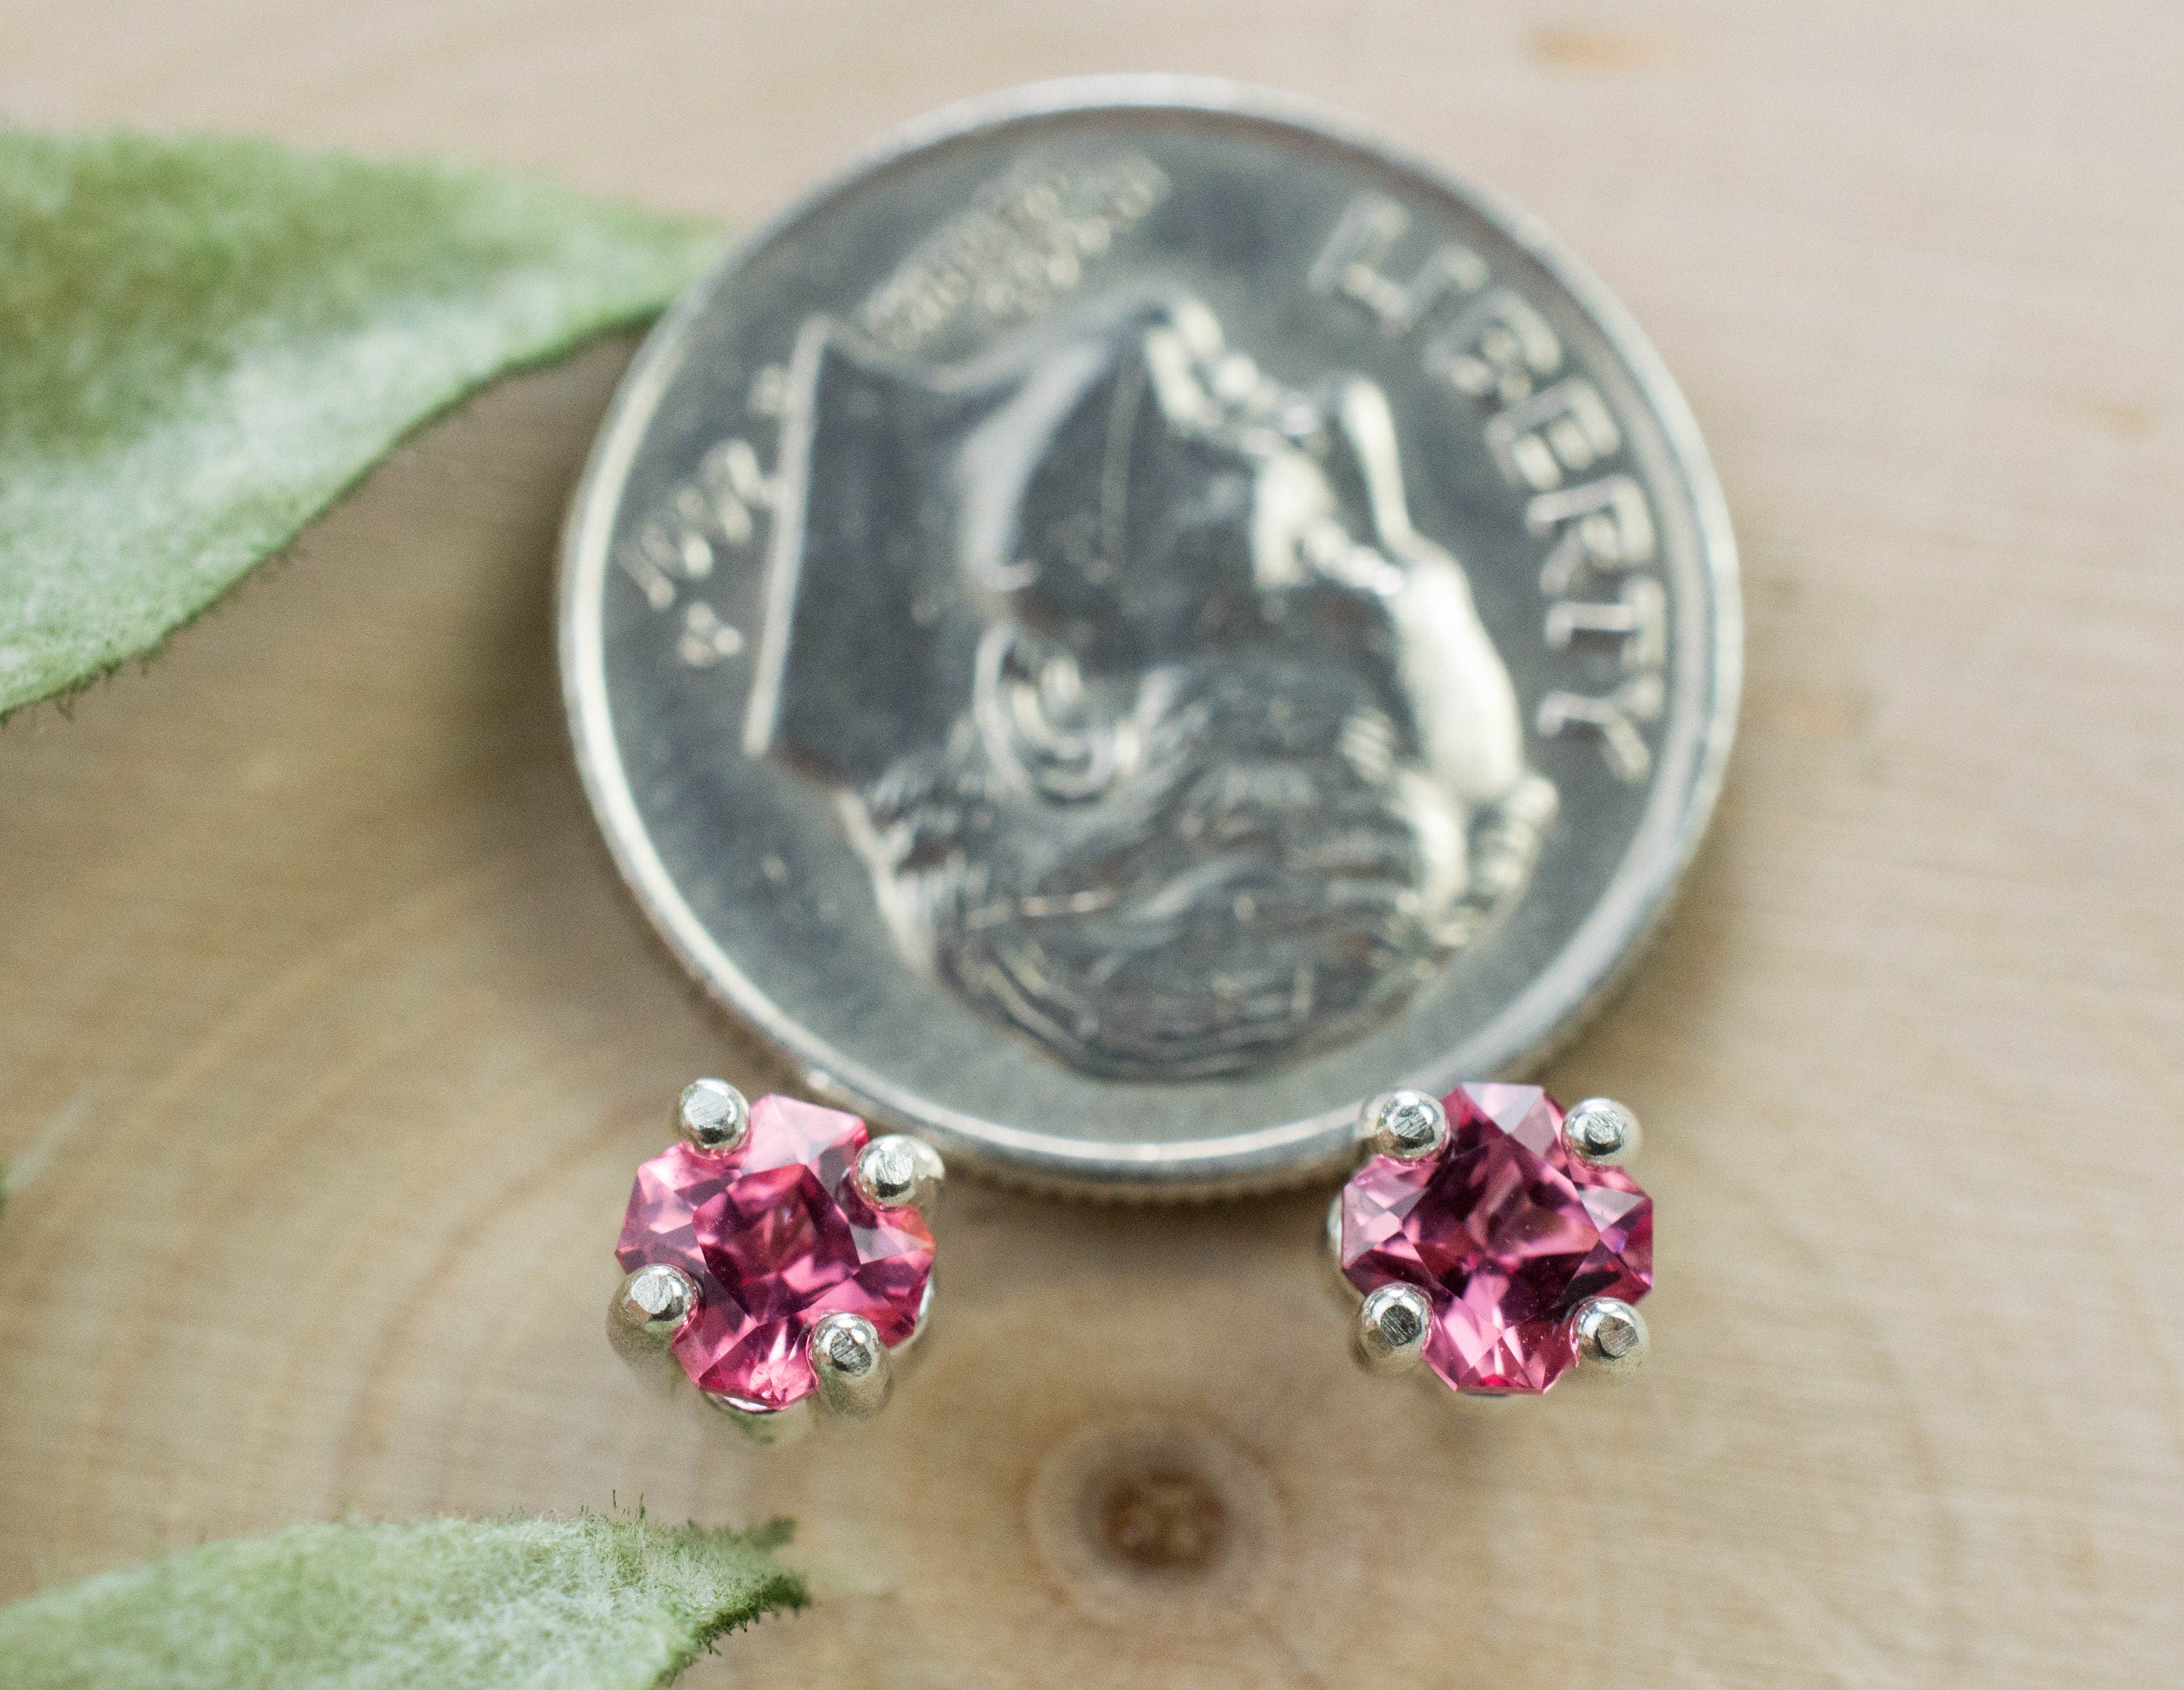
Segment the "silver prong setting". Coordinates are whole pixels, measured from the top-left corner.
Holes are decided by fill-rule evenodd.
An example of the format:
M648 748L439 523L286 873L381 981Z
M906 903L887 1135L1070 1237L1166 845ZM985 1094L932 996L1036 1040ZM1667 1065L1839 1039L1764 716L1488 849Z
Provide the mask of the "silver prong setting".
M749 1105L739 1090L722 1080L704 1077L693 1082L682 1091L674 1114L674 1127L683 1140L701 1152L711 1155L727 1155L740 1148L749 1137L750 1121Z
M700 1392L707 1404L751 1442L760 1446L779 1446L800 1437L811 1423L808 1399L780 1409L761 1408L718 1392Z
M1592 1097L1577 1103L1565 1114L1562 1135L1568 1154L1580 1161L1595 1165L1622 1166L1639 1152L1642 1134L1637 1118L1625 1105L1607 1097Z
M855 1188L867 1203L878 1209L915 1209L928 1218L943 1190L946 1170L939 1154L923 1141L899 1133L872 1139L859 1154L851 1175Z
M1420 1364L1430 1327L1431 1307L1424 1295L1412 1286L1390 1282L1366 1295L1358 1308L1354 1338L1356 1355L1367 1371L1381 1375L1396 1375L1413 1372Z
M668 1347L699 1307L699 1293L697 1286L683 1270L667 1263L647 1263L627 1274L617 1288L608 1313L608 1336L615 1352L639 1373L655 1381L669 1382L682 1370L668 1354Z
M699 1289L688 1274L671 1263L646 1263L626 1274L617 1292L612 1312L617 1326L658 1348L671 1341L699 1305Z
M1323 1230L1324 1249L1322 1258L1324 1286L1340 1308L1347 1314L1354 1314L1363 1295L1346 1273L1342 1258L1343 1192L1338 1191L1330 1200L1325 1213Z
M928 1330L934 1303L935 1278L929 1277L921 1297L914 1324L910 1332L892 1347L889 1352L891 1367L899 1379L905 1372L906 1364L920 1353L918 1347Z
M1644 1318L1632 1304L1617 1298L1596 1296L1580 1304L1569 1318L1572 1336L1581 1371L1626 1379L1643 1367L1650 1351L1650 1335Z
M824 1318L813 1327L806 1342L818 1386L814 1398L816 1406L829 1415L858 1419L878 1412L886 1404L892 1389L893 1371L888 1350L872 1322L862 1315L838 1311Z
M1360 1113L1360 1135L1369 1153L1406 1161L1421 1161L1438 1154L1449 1141L1449 1123L1440 1102L1417 1090L1396 1090L1370 1100Z

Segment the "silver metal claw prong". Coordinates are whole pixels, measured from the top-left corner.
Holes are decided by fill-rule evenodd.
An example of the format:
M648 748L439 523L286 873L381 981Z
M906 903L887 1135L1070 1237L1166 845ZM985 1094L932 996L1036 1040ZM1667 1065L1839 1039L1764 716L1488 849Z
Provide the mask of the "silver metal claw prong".
M674 1113L674 1124L680 1135L695 1148L706 1153L724 1155L739 1148L749 1136L750 1118L749 1105L740 1091L723 1080L707 1078L693 1081L681 1094Z
M1581 1370L1624 1378L1640 1369L1647 1358L1651 1341L1646 1322L1635 1307L1618 1298L1597 1297L1585 1301L1569 1317L1571 1332Z
M1416 1090L1396 1090L1370 1100L1360 1113L1360 1135L1369 1153L1408 1161L1419 1161L1437 1154L1448 1142L1449 1127L1445 1110L1438 1100Z
M609 1339L616 1353L653 1384L667 1384L680 1375L681 1369L668 1353L668 1347L698 1307L699 1293L691 1277L671 1264L648 1263L625 1274L610 1303L607 1323Z
M893 1373L889 1353L872 1323L861 1315L839 1311L824 1318L813 1327L807 1341L817 1384L816 1405L829 1414L847 1418L863 1418L884 1408L891 1392Z
M911 1330L889 1350L890 1369L898 1381L926 1352L921 1342L930 1330L937 1274L928 1278Z
M1642 1137L1637 1117L1625 1106L1608 1097L1594 1097L1580 1102L1567 1113L1563 1124L1563 1136L1569 1155L1588 1163L1620 1166L1636 1155Z
M1427 1297L1414 1286L1392 1282L1366 1294L1359 1306L1355 1330L1355 1349L1361 1364L1371 1373L1396 1375L1413 1370L1420 1364L1432 1314Z
M807 1398L783 1409L768 1409L741 1403L728 1396L710 1392L700 1392L708 1404L751 1442L760 1446L778 1446L797 1440L808 1430L811 1418Z
M871 1205L882 1209L916 1208L928 1221L943 1189L946 1172L941 1157L932 1146L915 1137L898 1133L870 1140L858 1157L851 1175L856 1191Z
M1344 1193L1339 1191L1331 1198L1325 1213L1323 1233L1325 1247L1323 1258L1326 1288L1346 1313L1355 1314L1362 1293L1345 1273L1342 1259L1342 1219Z

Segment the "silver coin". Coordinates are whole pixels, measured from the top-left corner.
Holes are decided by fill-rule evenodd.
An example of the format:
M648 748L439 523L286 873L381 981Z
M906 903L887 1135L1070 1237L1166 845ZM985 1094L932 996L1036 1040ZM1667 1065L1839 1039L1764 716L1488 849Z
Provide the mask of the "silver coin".
M1224 85L1134 77L1034 88L951 111L916 127L743 242L645 343L602 430L565 537L561 655L578 759L605 835L645 911L694 975L800 1063L815 1090L1022 1180L1145 1194L1249 1189L1314 1174L1351 1155L1360 1099L1523 1069L1572 1031L1654 926L1708 818L1732 732L1741 645L1733 545L1719 491L1682 399L1620 309L1529 220L1319 114Z

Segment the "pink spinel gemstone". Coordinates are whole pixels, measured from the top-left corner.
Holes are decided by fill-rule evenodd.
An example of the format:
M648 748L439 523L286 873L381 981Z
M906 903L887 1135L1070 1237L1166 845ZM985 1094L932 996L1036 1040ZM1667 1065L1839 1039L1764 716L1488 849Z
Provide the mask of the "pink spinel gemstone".
M698 1386L751 1408L782 1409L812 1392L816 1384L805 1341L811 1327L828 1314L844 1311L864 1315L889 1347L906 1339L916 1325L931 1274L934 1241L916 1210L877 1211L860 1197L850 1175L870 1135L864 1122L852 1115L777 1096L752 1104L749 1136L736 1152L715 1156L681 1141L639 1167L616 1254L625 1270L659 1262L681 1268L699 1287L699 1308L674 1341L672 1350Z
M1424 1358L1442 1380L1462 1392L1542 1393L1574 1362L1566 1319L1586 1298L1605 1295L1635 1302L1652 1287L1652 1202L1624 1172L1570 1157L1561 1141L1562 1109L1538 1087L1491 1084L1462 1086L1444 1099L1451 1133L1441 1154L1415 1163L1375 1156L1351 1180L1341 1198L1340 1260L1347 1278L1363 1294L1396 1280L1423 1291L1435 1311Z

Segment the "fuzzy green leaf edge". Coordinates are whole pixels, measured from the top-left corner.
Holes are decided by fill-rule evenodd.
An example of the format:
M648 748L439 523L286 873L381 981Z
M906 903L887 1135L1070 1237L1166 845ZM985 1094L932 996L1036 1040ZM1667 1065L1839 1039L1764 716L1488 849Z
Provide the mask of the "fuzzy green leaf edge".
M261 1538L218 1542L35 1595L0 1609L0 1680L13 1690L379 1690L427 1684L441 1690L647 1690L668 1683L725 1634L770 1612L806 1605L804 1582L772 1554L789 1535L784 1520L747 1532L660 1525L636 1517L304 1525Z
M46 133L0 125L0 721L26 704L66 695L155 650L354 486L405 435L494 377L560 357L593 337L648 319L704 269L721 239L715 227L588 198L551 181L447 160L382 164L242 137Z

